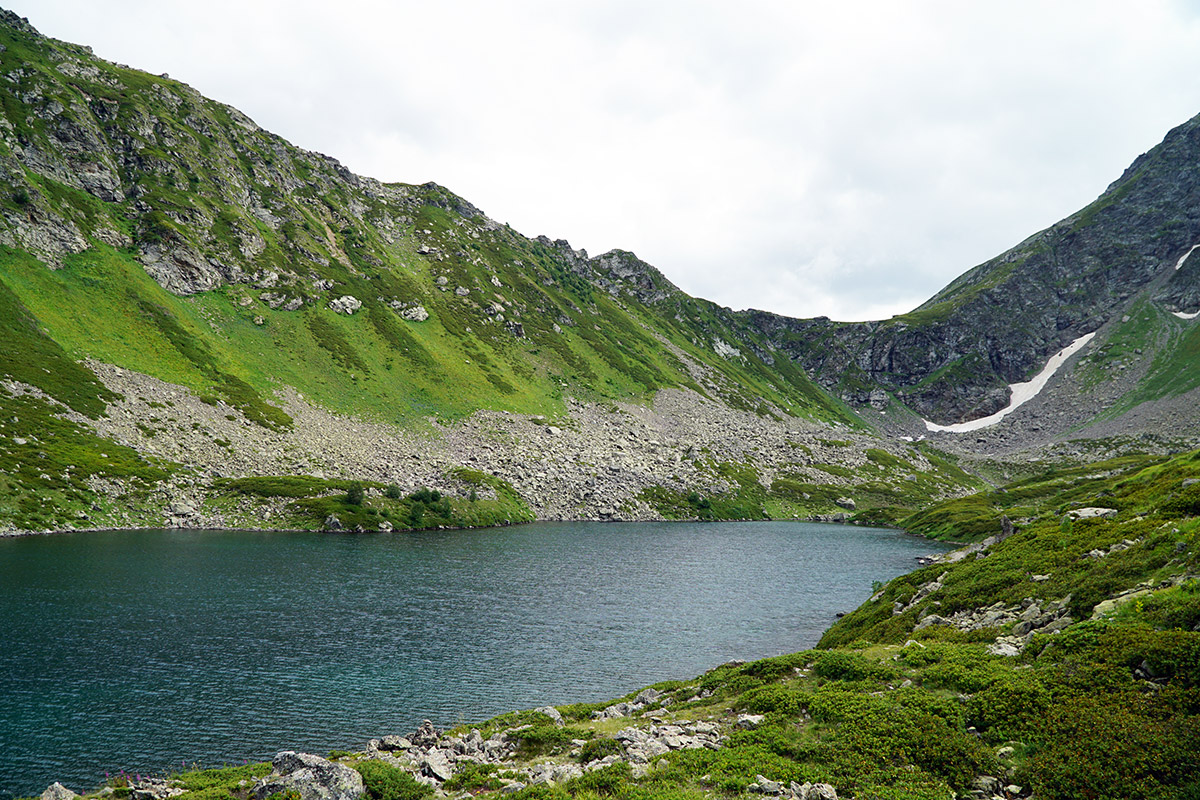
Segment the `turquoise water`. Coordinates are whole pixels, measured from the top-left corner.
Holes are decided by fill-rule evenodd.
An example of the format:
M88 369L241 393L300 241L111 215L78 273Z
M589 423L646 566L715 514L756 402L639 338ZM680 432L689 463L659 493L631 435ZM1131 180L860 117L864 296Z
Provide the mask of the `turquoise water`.
M945 548L895 531L801 523L545 524L495 530L366 535L179 531L119 531L0 540L0 797L36 794L56 779L77 790L95 787L108 771L152 772L195 762L208 766L268 759L281 748L315 751L361 747L368 738L411 731L426 717L441 726L482 719L507 710L610 698L655 681L694 676L729 659L753 659L812 647L839 611L850 611L868 597L872 583L913 569L915 556Z

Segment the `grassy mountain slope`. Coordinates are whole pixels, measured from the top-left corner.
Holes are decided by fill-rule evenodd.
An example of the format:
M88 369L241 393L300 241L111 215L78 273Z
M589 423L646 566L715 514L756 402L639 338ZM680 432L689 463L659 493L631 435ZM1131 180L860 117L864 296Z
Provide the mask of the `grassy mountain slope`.
M591 257L561 241L524 237L438 185L381 184L262 130L238 111L203 97L183 83L95 59L87 48L42 37L22 19L0 12L0 298L12 329L1 359L5 410L21 399L0 449L11 468L0 523L22 529L88 525L203 524L319 527L330 514L353 525L404 524L406 511L388 508L380 492L397 484L405 497L430 485L461 499L474 490L460 475L464 468L512 491L512 503L490 516L456 510L455 525L541 516L787 516L844 513L837 504L863 484L862 505L912 508L927 496L959 493L974 483L962 470L903 443L880 443L856 414L822 389L741 315L681 292L655 269L624 250ZM327 501L361 481L369 514L340 502L304 505L269 488L227 496L220 478L308 476ZM60 417L95 463L89 479L65 477L75 450L36 431L48 414ZM895 490L883 487L860 442L929 475ZM654 410L671 391L688 410L675 420ZM112 469L109 440L137 455L128 465ZM499 414L539 423L517 438ZM552 430L564 432L550 450L529 443ZM64 480L76 494L59 496Z
M765 400L786 410L847 419L798 369L768 371L754 354L730 360L713 353L713 339L737 335L721 322L718 308L682 295L654 271L624 252L589 261L563 245L519 236L438 186L386 185L354 176L331 159L301 150L258 128L239 112L203 98L185 85L93 59L81 48L44 39L10 19L0 30L0 74L8 85L1 158L7 241L63 271L51 278L14 273L16 253L7 254L6 282L73 355L96 357L230 397L229 376L247 382L258 397L281 385L291 385L338 410L401 418L426 415L461 416L483 406L532 413L554 411L561 380L605 398L642 396L664 386L695 385L685 366L658 341L663 338L715 372L729 400L758 407ZM338 315L327 303L348 294L363 304L360 312ZM647 312L643 298L672 301L673 317ZM172 301L137 273L147 274L184 301ZM419 304L431 316L417 323L402 314ZM85 322L73 318L87 306L94 316Z

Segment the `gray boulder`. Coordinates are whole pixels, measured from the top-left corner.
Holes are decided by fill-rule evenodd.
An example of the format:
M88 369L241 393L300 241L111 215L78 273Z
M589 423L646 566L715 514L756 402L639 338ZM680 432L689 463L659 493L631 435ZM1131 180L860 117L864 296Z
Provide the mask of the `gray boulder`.
M560 712L552 706L545 706L534 709L535 713L540 713L550 718L555 725L561 727L565 724Z
M439 737L438 733L430 720L424 720L417 730L407 737L415 746L425 748L431 747L436 745Z
M132 786L130 797L134 800L165 800L183 794L186 790L176 782L158 778L144 778Z
M40 796L40 800L74 800L79 797L76 793L62 785L61 783L55 782L48 787Z
M647 705L652 704L660 700L662 696L661 692L653 688L646 688L637 695L635 702Z
M783 788L781 783L770 780L759 773L756 777L756 782L752 784L748 787L749 791L769 795L778 795L782 794Z
M346 295L330 301L327 306L335 312L348 315L352 315L362 307L362 302L356 297L350 295Z
M272 763L274 772L255 783L250 795L257 800L263 800L273 794L293 790L299 793L302 800L358 800L365 792L361 775L350 767L332 762L319 756L291 751L279 752Z
M411 307L405 308L398 312L401 317L409 321L418 322L422 322L428 319L430 315L425 307L421 305L416 305Z
M796 800L838 800L836 788L830 784L826 783L809 783L799 784L792 782L789 787Z
M392 751L406 751L412 747L411 741L403 737L395 735L385 735L379 741L378 749Z
M421 759L420 773L441 782L445 782L453 776L453 767L448 758L441 750L432 749Z
M1116 517L1118 513L1117 509L1098 507L1087 507L1073 510L1067 512L1067 516L1076 520L1098 518L1112 519Z

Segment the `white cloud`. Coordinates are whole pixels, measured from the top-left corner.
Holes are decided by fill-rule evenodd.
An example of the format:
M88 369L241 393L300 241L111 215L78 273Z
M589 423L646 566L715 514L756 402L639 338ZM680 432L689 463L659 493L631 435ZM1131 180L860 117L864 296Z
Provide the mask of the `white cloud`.
M617 247L634 250L687 291L733 307L758 307L793 315L861 319L891 315L917 305L958 274L1086 204L1170 128L1200 111L1200 44L1198 15L1182 2L1142 2L890 3L542 1L344 2L336 7L310 0L188 3L141 0L9 0L45 34L93 45L99 55L184 80L302 146L326 152L359 172L386 180L442 183L521 232L563 238L594 253Z

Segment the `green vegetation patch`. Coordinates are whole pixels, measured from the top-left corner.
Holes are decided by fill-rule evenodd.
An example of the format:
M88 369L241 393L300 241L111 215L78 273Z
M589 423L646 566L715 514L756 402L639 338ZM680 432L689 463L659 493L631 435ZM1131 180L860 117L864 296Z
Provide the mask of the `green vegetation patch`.
M118 399L118 395L108 390L90 370L70 357L61 346L42 331L33 316L4 282L0 280L0 340L5 343L0 349L0 374L38 388L61 403L91 418L100 417L108 403ZM0 259L24 258L11 250L0 246Z
M434 794L433 789L415 780L412 775L403 769L378 760L359 760L350 765L362 775L365 792L365 797L369 800L421 800Z
M281 515L272 518L273 524L292 529L321 529L332 516L343 530L377 531L390 525L393 530L422 530L448 528L486 527L532 521L534 517L528 506L506 481L478 471L460 469L450 472L449 479L469 487L465 497L452 497L430 488L419 489L406 495L395 485L343 479L326 479L303 475L265 476L217 479L213 484L218 493L217 507L239 509L241 513L248 513L247 502L262 513ZM481 497L479 488L489 492L493 497ZM285 501L280 512L279 500Z
M169 476L179 465L144 458L133 449L96 435L89 429L59 415L60 408L31 395L15 396L0 388L0 518L25 531L79 526L109 519L104 515L118 508L145 502L153 485ZM96 481L107 487L101 492Z

